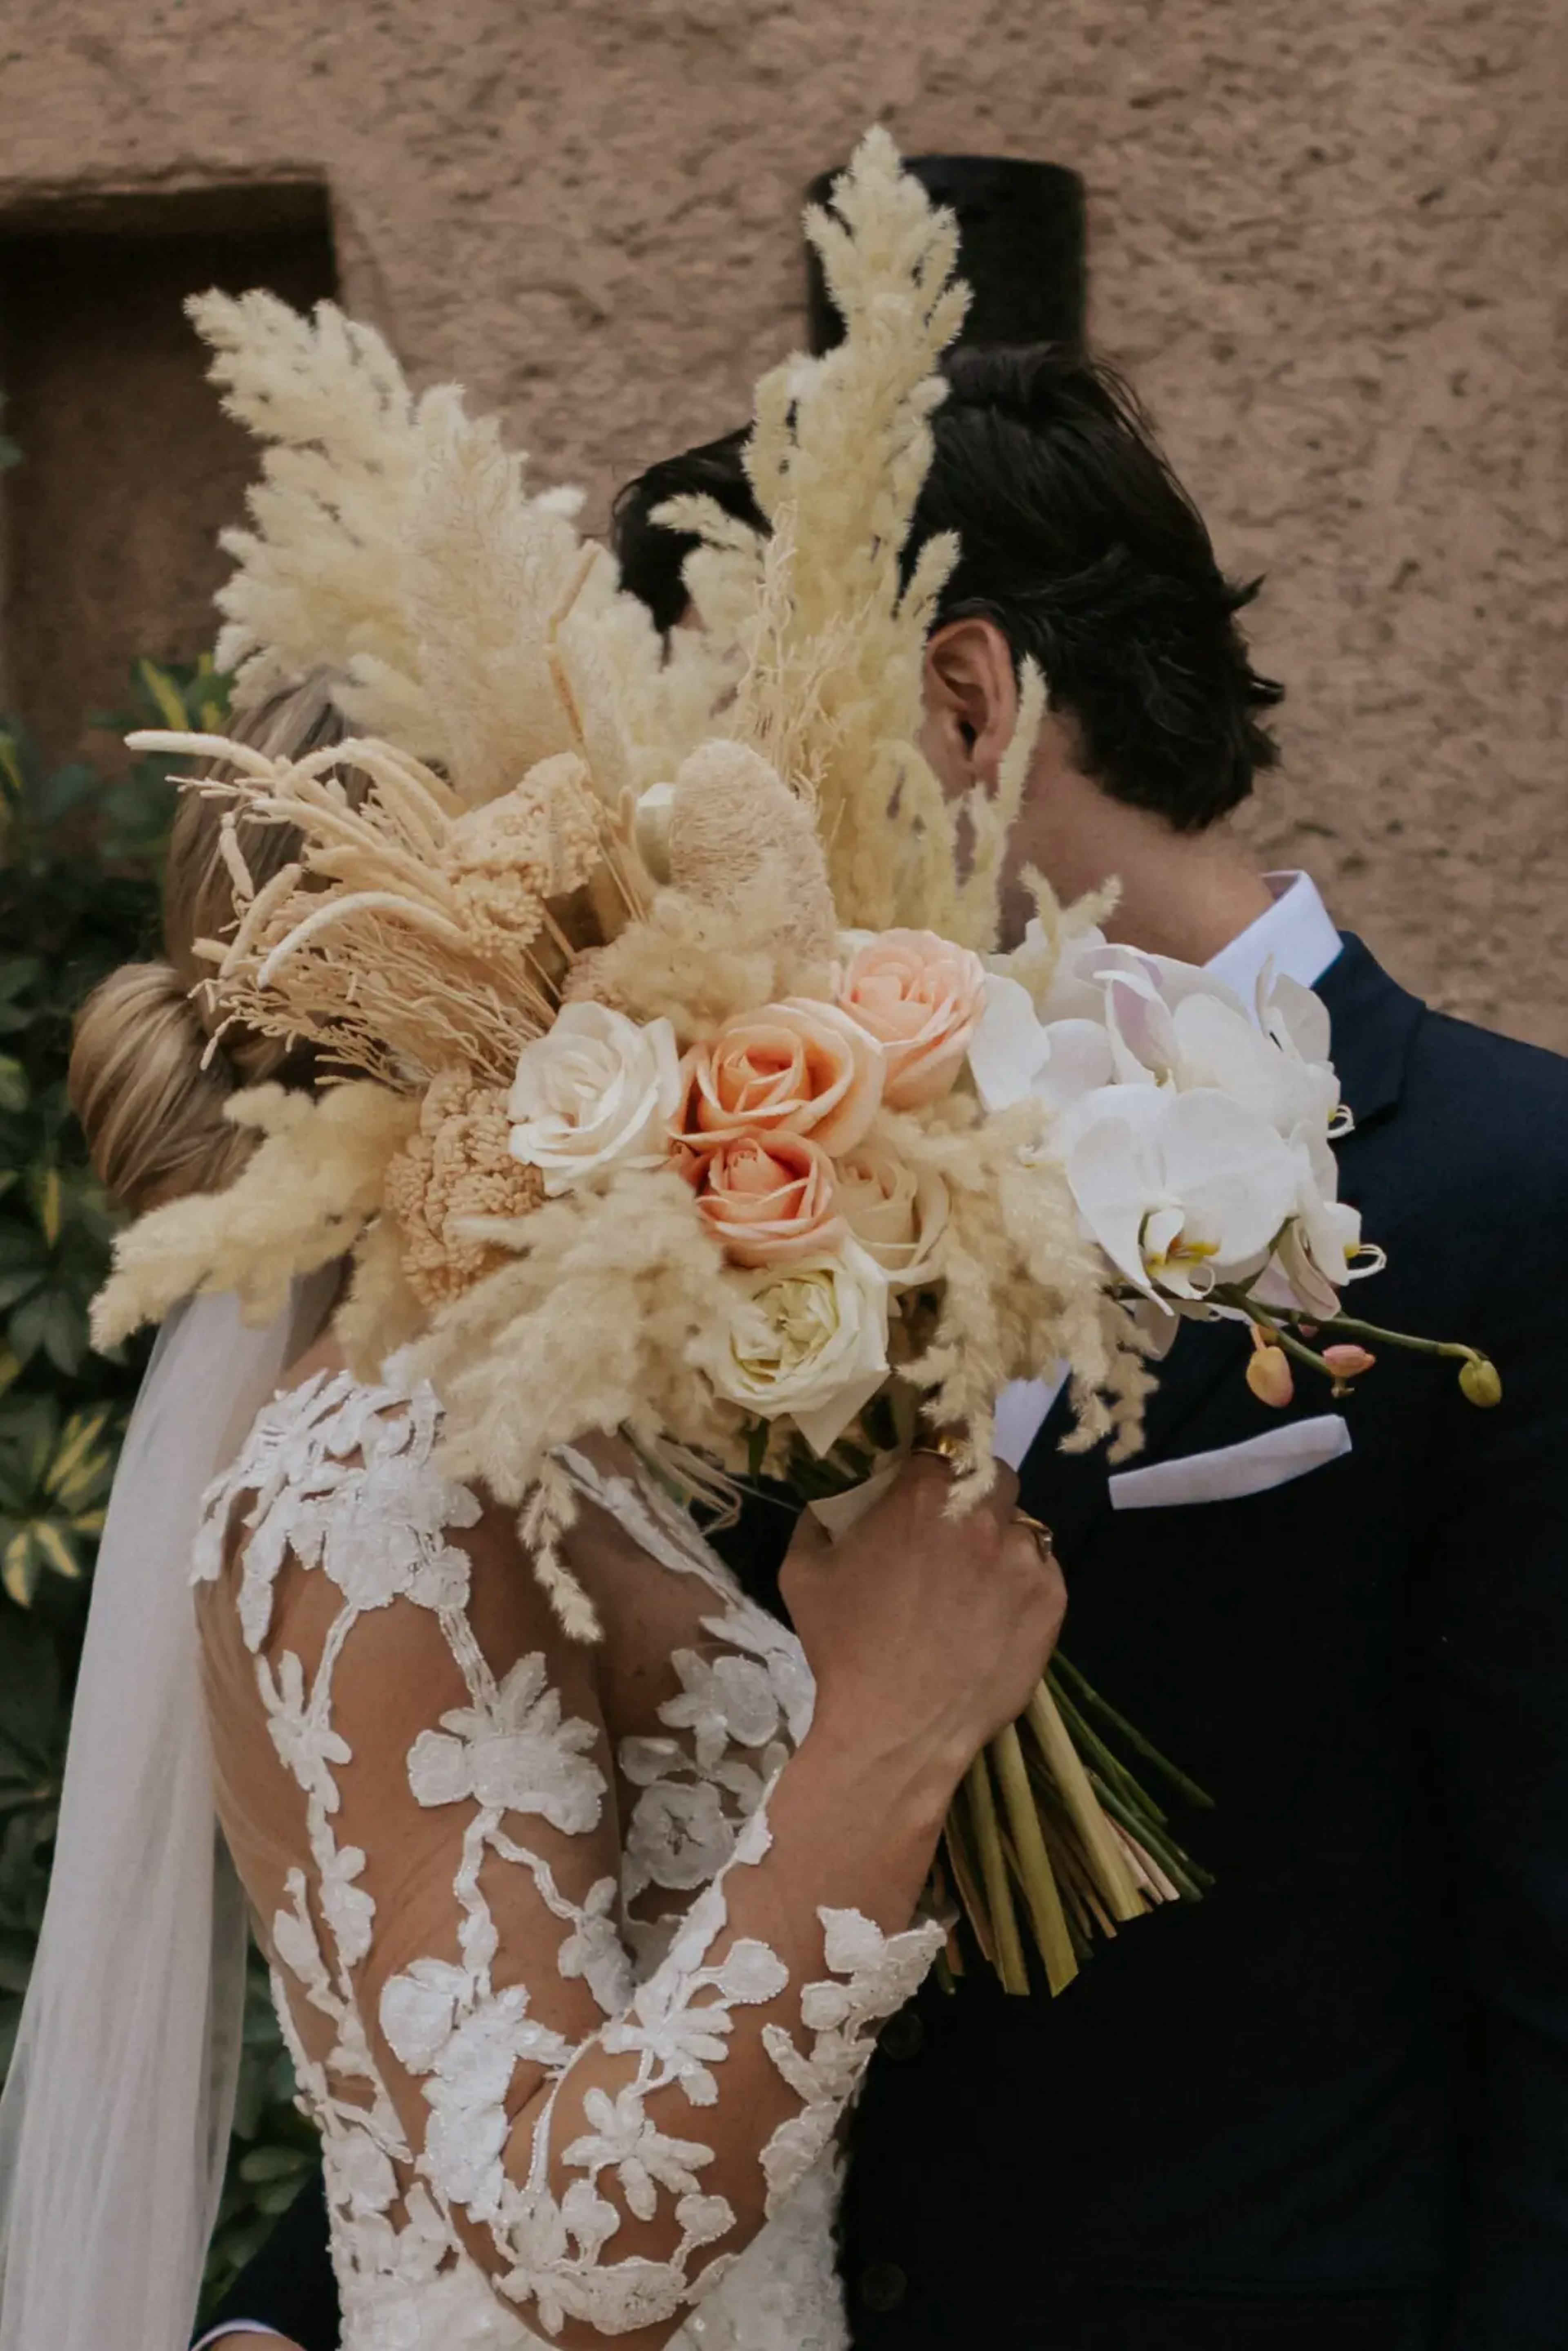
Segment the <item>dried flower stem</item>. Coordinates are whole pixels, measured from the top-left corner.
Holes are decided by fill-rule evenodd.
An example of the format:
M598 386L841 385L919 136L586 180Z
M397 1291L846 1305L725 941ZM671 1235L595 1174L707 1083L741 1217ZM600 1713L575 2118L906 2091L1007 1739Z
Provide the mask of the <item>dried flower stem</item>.
M986 1907L995 1954L993 1962L1005 1991L1023 1996L1029 1990L1027 1968L1012 1899L1007 1859L1003 1847L986 1751L982 1750L969 1766L964 1783L971 1826L978 1854Z
M1046 1684L1042 1680L1030 1702L1027 1719L1082 1841L1099 1890L1114 1917L1124 1922L1140 1915L1145 1907L1103 1811L1096 1799L1087 1772Z
M1077 1975L1078 1966L1016 1726L1009 1725L992 1743L988 1753L994 1765L1018 1864L1018 1873L1051 1992L1056 1995Z

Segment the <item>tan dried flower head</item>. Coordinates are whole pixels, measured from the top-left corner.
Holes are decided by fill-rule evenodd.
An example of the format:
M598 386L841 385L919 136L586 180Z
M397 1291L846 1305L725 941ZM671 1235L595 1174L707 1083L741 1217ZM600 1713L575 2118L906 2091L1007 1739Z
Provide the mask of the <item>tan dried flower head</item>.
M457 820L452 826L440 856L467 926L481 937L489 933L520 946L530 944L543 925L545 902L565 898L588 884L604 857L606 815L582 758L569 751L538 763L515 790Z
M507 1097L501 1088L476 1083L464 1071L442 1073L429 1087L421 1108L419 1128L390 1165L385 1188L386 1208L402 1231L403 1271L410 1286L426 1308L434 1309L457 1298L505 1261L507 1253L460 1231L465 1218L519 1217L535 1210L544 1198L542 1176L509 1155Z

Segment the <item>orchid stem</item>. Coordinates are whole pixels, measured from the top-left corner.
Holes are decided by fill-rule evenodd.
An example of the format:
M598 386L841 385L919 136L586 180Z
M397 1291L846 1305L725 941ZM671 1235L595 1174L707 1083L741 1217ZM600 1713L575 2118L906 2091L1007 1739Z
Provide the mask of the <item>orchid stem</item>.
M1135 1726L1122 1716L1087 1680L1082 1671L1059 1651L1053 1658L1048 1681L1064 1680L1072 1687L1081 1707L1095 1714L1129 1743L1189 1805L1211 1811L1214 1800L1166 1757ZM1165 1816L1145 1794L1144 1800L1161 1820Z

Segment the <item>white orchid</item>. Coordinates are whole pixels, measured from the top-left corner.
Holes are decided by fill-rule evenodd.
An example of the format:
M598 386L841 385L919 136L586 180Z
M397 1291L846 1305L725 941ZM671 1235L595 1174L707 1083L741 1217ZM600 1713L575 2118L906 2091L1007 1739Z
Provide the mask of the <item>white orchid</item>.
M1065 1171L1083 1223L1119 1272L1136 1288L1155 1298L1199 1302L1220 1282L1245 1281L1261 1270L1297 1197L1298 1168L1290 1146L1258 1113L1211 1088L1179 1093L1162 1087L1109 1086L1084 1099L1063 1123L1062 1155Z
M1337 1198L1338 1164L1322 1131L1304 1123L1291 1140L1298 1171L1294 1213L1281 1232L1273 1258L1249 1292L1262 1307L1298 1308L1320 1320L1328 1320L1340 1311L1339 1290L1348 1281L1379 1270L1385 1260L1383 1250L1362 1243L1360 1212Z
M1060 1111L1095 1089L1111 1083L1116 1074L1108 1030L1100 1018L1071 1018L1047 1024L1040 1019L1026 987L1005 974L992 973L988 977L985 1008L969 1047L968 1064L975 1089L985 1110L994 1113L1035 1095Z
M1380 1261L1361 1247L1358 1214L1337 1199L1337 1168L1328 1143L1347 1124L1332 1061L1327 1008L1310 989L1264 969L1251 1010L1212 972L1105 940L1095 931L1071 941L1040 1004L1003 965L988 975L987 1006L969 1050L971 1081L989 1113L1033 1097L1059 1113L1046 1149L1062 1162L1086 1228L1126 1280L1136 1284L1161 1311L1202 1312L1217 1287L1249 1288L1260 1302L1330 1317L1344 1281Z

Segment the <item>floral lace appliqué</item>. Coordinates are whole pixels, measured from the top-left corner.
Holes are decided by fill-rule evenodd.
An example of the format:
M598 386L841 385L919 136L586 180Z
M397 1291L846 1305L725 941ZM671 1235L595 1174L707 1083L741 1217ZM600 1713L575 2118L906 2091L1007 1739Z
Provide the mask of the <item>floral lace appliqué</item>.
M596 1876L578 1899L525 1834L530 1819L570 1839L600 1832L609 1794L591 1725L569 1716L540 1654L494 1675L470 1627L468 1554L452 1539L478 1522L478 1499L435 1466L439 1413L431 1391L321 1376L263 1413L240 1459L207 1495L193 1575L217 1578L236 1529L246 1542L236 1599L273 1748L304 1796L309 1865L292 1867L271 1927L275 1992L305 2106L321 2127L348 2351L517 2351L575 2319L611 2336L691 2312L671 2351L843 2351L846 2337L831 2250L834 2126L863 2069L874 2024L909 1996L941 1938L934 1928L888 1938L855 1912L822 1911L826 1976L800 1992L800 2031L764 2022L761 2046L801 2105L761 2153L768 2224L743 2252L725 2244L738 2227L730 2201L706 2184L714 2158L701 2117L720 2101L738 2012L784 1999L789 1972L765 1942L727 1937L731 1887L769 1849L767 1791L810 1722L811 1678L793 1636L746 1600L688 1521L649 1481L608 1478L570 1454L567 1468L666 1572L699 1577L714 1599L700 1623L711 1647L676 1649L658 1730L622 1740L617 1760L632 1798L619 1876ZM376 2014L382 2042L419 2085L425 2114L422 2142L411 2146L364 2030L358 1980L377 1928L365 1851L338 1835L350 1747L333 1723L332 1687L356 1623L397 1603L428 1612L462 1677L465 1698L418 1729L405 1756L409 1798L457 1819L452 1956L416 1958L382 1984ZM556 1975L586 1987L602 2022L586 2043L552 2027L545 1985L497 1982L496 1871L522 1871L558 1928ZM289 1560L329 1579L340 1601L313 1671L291 1649L265 1656L278 1578ZM585 2088L570 2137L556 2129L560 2085L595 2050L622 2062L614 2089ZM516 2177L510 2099L520 2068L546 2084L525 2177ZM499 2257L487 2278L464 2246L455 2215L488 2231ZM615 2254L626 2220L659 2230L662 2256ZM627 1908L652 1889L665 1906L651 1924ZM295 2006L327 2022L305 2044Z

